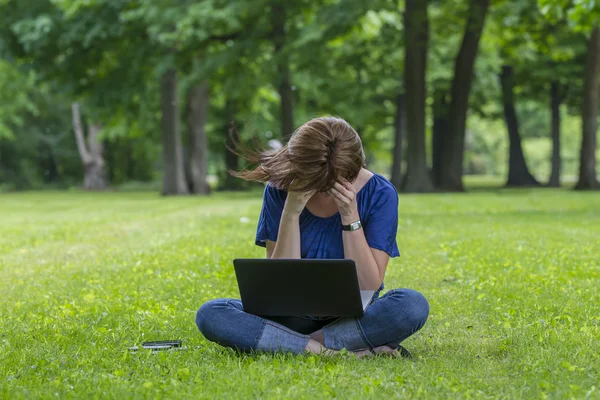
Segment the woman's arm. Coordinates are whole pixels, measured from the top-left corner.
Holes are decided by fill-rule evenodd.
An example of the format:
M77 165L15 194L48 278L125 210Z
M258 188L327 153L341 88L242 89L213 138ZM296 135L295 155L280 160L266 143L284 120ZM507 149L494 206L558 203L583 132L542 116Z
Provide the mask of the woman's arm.
M279 227L277 242L267 241L267 258L282 259L280 258L297 259L301 258L301 246L299 221L300 215L309 199L314 195L315 191L305 193L289 192L285 203L280 222Z
M288 214L284 211L281 218L280 223L277 242L267 242L267 257L278 259L284 258L293 259L299 259L301 254L300 249L300 240L299 217L298 215ZM271 244L272 248L271 254L269 256L269 244Z
M389 259L389 255L380 250L370 248L366 240L363 228L355 231L343 231L343 244L345 257L353 260L356 262L359 285L362 290L377 290L382 284ZM343 222L343 224L348 224L360 220L358 218Z
M382 284L389 259L389 255L383 251L370 248L365 237L364 230L360 229L355 231L344 231L342 235L343 239L344 253L346 258L354 260L356 264L359 285L362 290L377 290ZM342 224L347 225L360 220L356 203L356 191L352 185L348 183L341 184L337 182L331 192L338 206L342 220Z

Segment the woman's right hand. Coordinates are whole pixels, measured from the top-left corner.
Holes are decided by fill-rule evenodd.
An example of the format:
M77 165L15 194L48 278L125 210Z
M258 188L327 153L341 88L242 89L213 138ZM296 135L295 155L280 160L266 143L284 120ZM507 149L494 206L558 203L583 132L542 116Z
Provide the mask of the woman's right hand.
M288 191L287 197L284 209L284 213L287 213L288 215L297 216L301 214L307 203L314 194L315 196L316 190L313 190L305 192Z

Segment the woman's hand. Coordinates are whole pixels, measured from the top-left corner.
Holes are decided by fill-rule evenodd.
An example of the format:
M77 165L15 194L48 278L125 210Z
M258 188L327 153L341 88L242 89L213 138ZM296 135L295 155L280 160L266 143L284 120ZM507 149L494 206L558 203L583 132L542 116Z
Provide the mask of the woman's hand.
M342 224L347 225L359 220L358 208L356 201L356 190L352 184L344 180L339 180L329 192L333 197L341 216Z
M297 216L301 214L307 203L310 199L316 192L316 189L311 191L305 192L289 191L287 197L286 202L284 208L284 213L293 216Z

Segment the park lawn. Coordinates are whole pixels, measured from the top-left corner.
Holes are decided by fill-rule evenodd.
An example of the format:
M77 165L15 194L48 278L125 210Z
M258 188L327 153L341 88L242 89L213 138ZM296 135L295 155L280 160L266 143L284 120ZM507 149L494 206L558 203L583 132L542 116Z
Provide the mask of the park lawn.
M600 194L563 190L479 191L469 194L401 195L398 241L403 256L390 262L385 288L408 287L424 292L431 304L430 318L424 329L403 344L415 355L412 360L379 358L358 361L347 355L331 358L282 355L240 355L204 340L194 323L196 309L209 298L238 296L231 260L235 257L263 257L264 250L253 245L261 194L218 194L208 198L162 198L152 193L28 193L0 195L0 397L13 399L46 397L75 398L362 398L366 396L420 398L600 398ZM146 340L183 339L184 351L128 353L127 348Z

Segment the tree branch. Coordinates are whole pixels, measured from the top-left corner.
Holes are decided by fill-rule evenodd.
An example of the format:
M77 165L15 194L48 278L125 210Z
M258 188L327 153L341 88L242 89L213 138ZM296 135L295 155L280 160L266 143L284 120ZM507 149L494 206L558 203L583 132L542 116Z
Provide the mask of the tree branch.
M77 145L80 156L82 161L84 165L88 165L92 162L92 158L86 148L82 125L81 120L80 112L78 103L72 103L72 112L73 124Z

